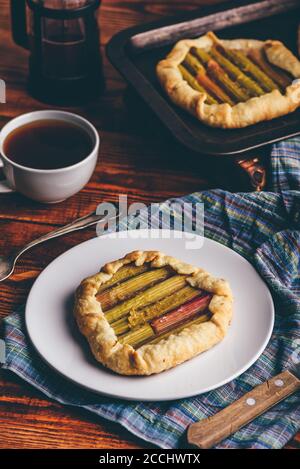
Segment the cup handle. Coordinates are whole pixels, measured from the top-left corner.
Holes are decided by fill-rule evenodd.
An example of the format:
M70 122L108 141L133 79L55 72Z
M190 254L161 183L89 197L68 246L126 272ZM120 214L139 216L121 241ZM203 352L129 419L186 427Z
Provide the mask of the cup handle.
M4 179L5 180L0 180L0 194L2 193L6 193L15 192L15 190L9 186L9 185L8 181ZM0 160L0 168L3 167L3 163L1 159Z

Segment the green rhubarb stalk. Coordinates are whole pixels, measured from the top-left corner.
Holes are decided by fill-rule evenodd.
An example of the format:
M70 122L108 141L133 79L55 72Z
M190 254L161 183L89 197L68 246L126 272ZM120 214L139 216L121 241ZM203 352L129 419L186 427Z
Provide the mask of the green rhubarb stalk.
M97 292L98 294L111 287L114 286L120 282L127 280L132 277L136 275L140 274L148 270L148 264L144 264L141 266L132 265L132 263L130 264L122 267L115 273L113 275L111 279L101 285Z
M194 47L191 48L191 53L196 57L203 63L201 64L207 65L208 63L211 59L211 57L209 53L203 49Z
M113 328L115 333L117 336L122 335L126 333L131 330L127 317L123 318L122 318L112 323L111 322L111 327Z
M149 339L155 335L155 333L152 328L148 323L140 328L131 332L127 334L126 334L118 339L120 343L125 344L131 345L131 346L135 347Z
M195 75L198 75L198 73L205 73L205 69L201 63L195 56L190 53L188 53L185 57L184 62Z

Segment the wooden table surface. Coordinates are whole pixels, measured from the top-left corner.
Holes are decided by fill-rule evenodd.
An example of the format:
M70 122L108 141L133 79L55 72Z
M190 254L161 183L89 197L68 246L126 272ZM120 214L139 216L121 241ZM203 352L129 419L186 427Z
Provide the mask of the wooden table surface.
M190 154L181 148L149 117L147 109L140 105L132 94L127 91L125 82L108 62L104 52L105 45L112 35L124 28L211 3L218 3L211 0L103 0L99 17L101 28L101 48L103 53L106 82L106 91L98 101L86 107L70 109L89 118L98 128L102 140L98 166L90 182L81 192L62 203L51 206L42 205L28 200L17 194L0 195L0 217L1 221L0 252L5 253L51 230L91 211L102 201L117 201L118 194L127 194L129 202L138 201L149 203L207 188L216 187L216 180L211 177L212 172L207 160L195 165ZM148 444L136 438L116 424L95 418L86 412L62 406L48 399L9 372L0 371L0 448L150 448ZM4 124L11 118L25 112L48 107L27 95L26 86L28 52L13 44L10 31L9 0L0 0L0 77L7 83L7 104L0 104L0 126ZM73 246L95 236L95 229L91 228L45 243L22 256L12 277L0 285L0 319L10 314L17 305L24 303L35 278L52 260ZM289 448L300 447L300 434L289 444ZM224 187L229 183L224 177Z

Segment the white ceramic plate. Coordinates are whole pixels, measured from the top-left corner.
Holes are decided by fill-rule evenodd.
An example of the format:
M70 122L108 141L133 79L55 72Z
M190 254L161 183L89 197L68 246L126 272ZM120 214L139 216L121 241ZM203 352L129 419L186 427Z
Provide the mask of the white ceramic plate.
M116 239L107 235L87 241L71 249L53 261L40 275L34 284L28 298L26 308L26 321L28 333L35 347L46 362L66 377L78 384L93 391L119 398L132 400L157 401L179 399L203 393L218 387L230 381L242 373L254 363L267 345L272 331L274 319L274 309L271 295L267 287L253 267L242 257L230 249L214 241L205 238L202 249L186 249L186 237L172 238L145 239L146 230L135 231L135 239ZM132 377L120 376L106 369L95 361L84 339L78 331L73 318L72 309L74 291L82 279L97 272L104 263L118 258L135 249L159 250L188 262L204 268L215 276L223 277L229 280L234 294L234 316L228 334L222 342L208 351L166 372L148 377Z

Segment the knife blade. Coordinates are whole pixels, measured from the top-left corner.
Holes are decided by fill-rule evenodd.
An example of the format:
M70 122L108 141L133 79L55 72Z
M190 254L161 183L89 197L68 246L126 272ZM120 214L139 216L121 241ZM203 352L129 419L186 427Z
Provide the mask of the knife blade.
M214 415L198 422L194 423L189 426L187 436L188 442L192 445L203 449L210 448L214 446L224 439L228 437L266 411L295 392L300 389L300 361L295 361L291 367L253 389L242 397Z

